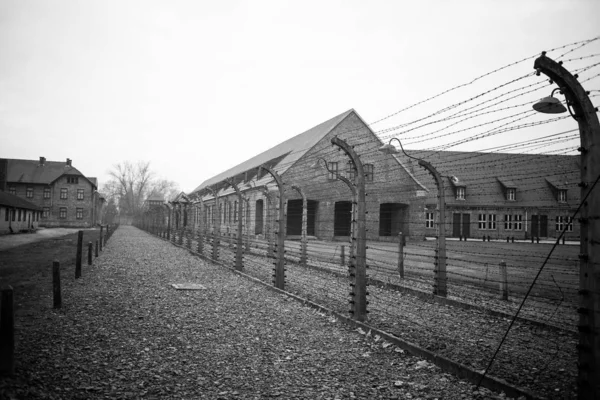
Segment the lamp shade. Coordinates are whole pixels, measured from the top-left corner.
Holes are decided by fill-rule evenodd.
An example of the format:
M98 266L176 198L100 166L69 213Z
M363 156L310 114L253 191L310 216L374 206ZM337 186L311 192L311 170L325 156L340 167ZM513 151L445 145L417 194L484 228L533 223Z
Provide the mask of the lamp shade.
M400 152L392 145L388 143L381 146L378 150L378 151L383 153L386 154L396 154Z
M557 99L551 96L542 99L533 105L533 109L537 111L542 113L553 114L563 113L567 111L566 107Z

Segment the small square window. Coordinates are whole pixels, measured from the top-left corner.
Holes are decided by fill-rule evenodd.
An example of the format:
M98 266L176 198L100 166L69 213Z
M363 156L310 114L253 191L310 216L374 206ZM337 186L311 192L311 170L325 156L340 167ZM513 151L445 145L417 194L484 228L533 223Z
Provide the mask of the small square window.
M50 213L50 209L47 207L45 207L43 208L42 219L46 219L48 218Z
M478 226L480 230L486 229L487 214L479 214L478 219Z
M59 210L59 218L62 219L66 219L67 217L67 208L65 207L61 207Z
M84 200L84 189L77 189L77 200Z
M76 219L83 219L83 208L76 208Z
M562 189L558 191L558 202L565 203L567 202L567 190Z
M456 187L456 199L459 200L465 200L465 188L463 187Z
M9 187L9 194L16 195L16 191L15 187Z
M496 228L496 215L494 214L489 214L488 217L488 229L491 230L495 230Z
M51 191L50 193L50 188L44 188L43 197L45 199L50 199Z
M432 212L426 212L426 228L434 228L434 213Z
M33 188L31 187L27 187L26 190L26 197L29 198L33 198Z
M516 199L516 189L514 188L508 188L506 191L506 199L510 201L515 201Z
M60 193L60 199L68 199L68 189L66 188L61 188Z

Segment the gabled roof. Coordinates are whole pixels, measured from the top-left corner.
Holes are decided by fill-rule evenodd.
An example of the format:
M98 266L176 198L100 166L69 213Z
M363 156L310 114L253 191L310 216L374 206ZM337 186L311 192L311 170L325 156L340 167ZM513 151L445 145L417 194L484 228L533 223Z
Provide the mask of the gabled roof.
M277 173L281 175L308 151L320 140L324 137L348 116L355 111L351 109L316 126L281 143L205 181L190 193L194 193L214 184L222 182L225 179L245 172L256 168L264 164L273 163L272 167Z
M407 150L408 154L414 157L421 158L431 163L443 177L457 177L459 184L451 184L451 178L444 179L447 205L481 206L555 207L558 203L552 187L568 190L568 206L578 206L581 191L577 185L580 173L579 156L561 155L494 153L443 151L437 152L418 150ZM427 200L428 204L437 204L437 190L433 180L424 169L414 166L414 173L430 190ZM456 200L454 190L455 186L466 186L466 200ZM516 201L511 201L506 199L505 188L516 188Z
M28 201L17 196L4 191L0 191L0 205L8 207L12 207L37 211L41 211L42 208Z
M92 179L85 177L79 170L74 167L69 165L65 162L47 161L42 165L39 160L7 159L7 183L20 183L43 184L51 184L64 174L81 176L88 180L97 189L97 184L94 177Z

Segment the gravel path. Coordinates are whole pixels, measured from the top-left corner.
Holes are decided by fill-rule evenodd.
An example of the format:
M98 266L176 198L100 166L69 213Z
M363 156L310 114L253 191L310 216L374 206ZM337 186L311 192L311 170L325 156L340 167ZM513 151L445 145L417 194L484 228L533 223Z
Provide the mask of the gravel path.
M132 227L122 226L115 233L93 267L84 267L83 277L77 281L69 280L70 273L63 272L63 308L58 311L52 310L50 293L41 297L45 304L27 315L17 314L16 377L0 380L0 398L35 399L204 399L255 399L262 398L343 399L347 398L418 399L499 398L485 389L475 394L471 385L454 377L376 337L351 330L335 320L222 268L202 261L188 252ZM174 290L170 283L201 283L206 289L195 291Z

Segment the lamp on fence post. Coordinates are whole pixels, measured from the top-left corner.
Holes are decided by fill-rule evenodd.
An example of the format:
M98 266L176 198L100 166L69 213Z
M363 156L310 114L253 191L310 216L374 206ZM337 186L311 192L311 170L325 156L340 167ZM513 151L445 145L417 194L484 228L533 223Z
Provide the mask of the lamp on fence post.
M562 66L562 62L556 62L543 54L533 62L538 75L543 73L559 86L558 90L565 96L567 107L563 106L552 96L557 89L553 90L551 96L545 98L533 105L534 110L544 113L558 113L568 110L572 117L578 122L580 134L581 170L581 199L587 198L580 207L580 273L579 303L578 386L578 399L600 399L600 345L598 320L600 311L600 296L598 282L600 278L600 246L597 241L600 236L600 190L592 190L600 177L600 125L597 114L598 109L593 106L586 91L577 80L578 76L572 74Z
M307 200L306 196L301 188L297 185L293 185L292 188L298 192L302 198L302 216L301 239L301 249L300 264L305 267L307 263Z
M238 217L237 231L236 254L235 269L239 271L243 270L243 242L242 231L243 227L242 218L242 205L243 197L241 192L238 187L235 183L233 178L224 180L224 182L232 187L235 191L238 197L238 209L237 213Z
M356 190L356 221L355 242L354 246L356 246L354 256L355 258L354 271L350 273L350 277L354 272L355 285L351 294L353 300L349 300L352 306L350 311L353 315L353 318L361 322L367 320L367 302L366 298L367 294L366 288L367 284L366 265L366 206L365 177L364 168L361 160L352 147L346 141L334 136L331 140L332 144L342 149L351 160L357 173L355 186Z
M283 290L285 286L285 278L284 274L285 270L284 266L285 262L284 248L285 244L285 203L283 183L279 175L273 170L265 165L261 165L258 171L260 176L260 170L263 169L273 177L278 187L279 193L279 217L278 231L277 254L278 254L275 271L275 279L274 283L276 287Z
M434 270L434 288L433 293L438 296L447 297L446 258L445 221L445 191L442 178L437 169L428 162L409 155L405 152L399 139L391 138L388 144L385 144L379 148L379 151L385 154L397 154L400 152L391 144L393 140L398 141L401 149L405 156L417 160L418 164L429 172L434 178L438 191L438 208L439 212L438 227L437 254L436 260L437 264Z

